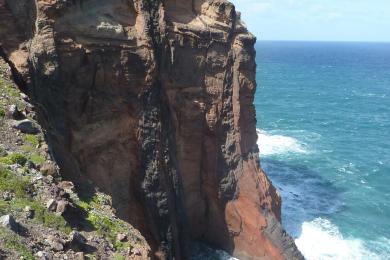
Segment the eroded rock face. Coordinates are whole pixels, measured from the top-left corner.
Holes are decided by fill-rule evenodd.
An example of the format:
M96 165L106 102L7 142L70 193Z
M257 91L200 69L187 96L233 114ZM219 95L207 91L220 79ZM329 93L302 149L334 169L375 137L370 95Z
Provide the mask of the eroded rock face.
M167 0L163 1L127 0L0 0L0 53L12 67L15 81L30 97L38 109L41 124L45 130L52 152L61 168L62 174L74 179L86 177L113 196L113 205L121 217L140 229L151 245L157 257L183 259L189 257L191 241L201 241L225 250L242 259L302 259L293 241L283 230L280 224L280 197L259 166L253 100L255 89L255 38L247 31L233 5L223 0Z

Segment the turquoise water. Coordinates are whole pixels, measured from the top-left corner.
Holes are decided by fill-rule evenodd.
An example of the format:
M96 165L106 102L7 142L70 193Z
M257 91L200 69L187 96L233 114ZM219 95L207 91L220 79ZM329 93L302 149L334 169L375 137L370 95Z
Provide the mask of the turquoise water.
M297 244L307 259L390 259L390 44L378 43L327 43L293 42L259 42L256 47L257 51L257 78L258 86L255 101L261 160L262 166L282 195L283 203L282 211L283 223L287 230L296 240Z

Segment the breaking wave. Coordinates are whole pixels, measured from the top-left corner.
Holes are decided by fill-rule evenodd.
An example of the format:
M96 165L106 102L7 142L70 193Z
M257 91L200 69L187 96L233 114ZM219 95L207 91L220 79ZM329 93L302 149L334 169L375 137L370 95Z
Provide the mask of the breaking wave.
M297 246L304 255L307 260L364 260L368 259L372 260L389 259L388 250L390 247L390 241L387 239L382 239L382 241L373 242L382 248L381 252L373 252L367 249L362 240L351 238L345 238L340 232L337 226L331 223L329 220L321 218L317 218L310 222L304 222L302 225L302 232L299 238L295 240Z
M265 156L273 155L277 154L294 153L309 153L306 149L305 144L292 137L280 135L273 135L270 133L263 130L257 129L258 139L257 143L260 151L260 155Z

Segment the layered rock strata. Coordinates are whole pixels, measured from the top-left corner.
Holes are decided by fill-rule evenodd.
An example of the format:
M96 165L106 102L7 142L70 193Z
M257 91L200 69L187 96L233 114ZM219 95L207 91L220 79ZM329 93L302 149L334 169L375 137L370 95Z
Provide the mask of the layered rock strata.
M15 81L23 91L29 95L38 109L39 120L46 133L54 157L61 167L63 175L73 179L87 178L111 195L119 216L138 228L148 240L158 259L185 259L190 256L192 241L200 241L225 250L242 259L303 259L292 240L283 230L280 224L280 197L259 166L253 100L255 89L255 38L247 31L233 5L222 0L0 0L0 53L12 68Z

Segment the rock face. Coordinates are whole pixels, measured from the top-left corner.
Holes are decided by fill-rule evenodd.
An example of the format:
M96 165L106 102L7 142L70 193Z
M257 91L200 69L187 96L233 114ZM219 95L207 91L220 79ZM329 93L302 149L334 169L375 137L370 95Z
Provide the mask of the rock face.
M292 240L283 230L280 224L280 197L259 166L253 100L255 89L255 38L247 31L233 5L222 0L0 0L0 54L11 66L15 82L27 94L38 109L39 120L46 133L50 148L64 176L82 181L86 177L113 196L113 205L121 217L137 227L148 240L158 259L186 259L191 254L191 241L200 241L225 250L242 259L303 259Z

